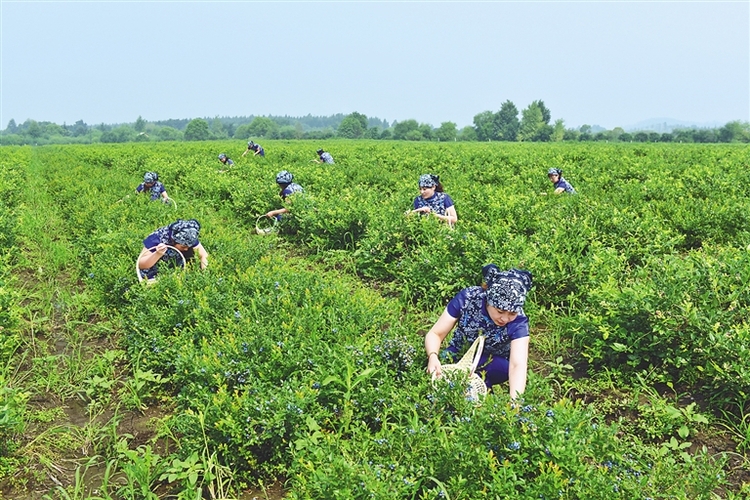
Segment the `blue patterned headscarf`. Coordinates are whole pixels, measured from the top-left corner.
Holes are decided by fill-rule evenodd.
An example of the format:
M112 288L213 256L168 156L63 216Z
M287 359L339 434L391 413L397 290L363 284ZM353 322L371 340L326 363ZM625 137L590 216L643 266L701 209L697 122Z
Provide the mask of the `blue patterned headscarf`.
M155 172L146 172L144 175L144 183L150 184L156 182L158 179L158 174Z
M557 168L550 168L547 175L558 175L559 177L563 177L562 176L563 171L561 169Z
M192 247L198 244L198 239L200 228L199 222L195 219L186 220L179 219L177 221L169 225L169 229L171 236L171 238L175 243Z
M289 172L285 170L283 170L276 175L276 183L279 184L288 184L292 183L293 179L293 175Z
M426 187L433 187L439 185L439 176L434 175L430 174L424 174L419 177L419 188Z
M532 286L532 274L528 271L516 269L512 269L508 271L500 271L498 267L492 263L483 267L482 273L487 284L487 303L492 306L500 310L521 313L528 292Z

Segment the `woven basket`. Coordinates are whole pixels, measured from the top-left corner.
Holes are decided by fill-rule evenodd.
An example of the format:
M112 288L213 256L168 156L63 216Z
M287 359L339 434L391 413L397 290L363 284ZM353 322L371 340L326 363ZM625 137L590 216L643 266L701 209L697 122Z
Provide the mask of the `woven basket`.
M164 203L169 204L171 203L173 205L175 210L177 209L177 205L175 200L172 198L167 198L164 202Z
M156 278L151 278L146 280L141 274L140 269L138 264L141 256L142 256L146 253L156 249L156 246L154 246L143 250L136 260L135 268L136 272L139 282L143 282L144 280L149 284L156 282ZM184 255L176 248L167 244L166 247L175 250L182 259L183 269L185 269L186 261Z
M480 335L477 338L458 362L453 364L443 364L440 371L444 374L459 372L464 372L468 374L468 380L467 397L478 402L480 397L486 396L487 392L487 388L483 380L475 371L479 363L483 349L485 337ZM437 378L433 372L433 383Z
M255 230L257 235L267 235L273 233L276 229L278 221L275 217L269 219L266 215L260 215L256 220ZM264 218L267 222L267 224L261 224L261 222Z

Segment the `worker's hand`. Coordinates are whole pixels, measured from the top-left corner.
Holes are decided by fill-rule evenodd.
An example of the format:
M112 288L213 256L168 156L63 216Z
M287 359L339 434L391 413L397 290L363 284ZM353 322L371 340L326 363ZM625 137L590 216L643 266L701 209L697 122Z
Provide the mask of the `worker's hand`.
M431 211L431 209L429 206L425 206L412 210L415 212L424 213L428 213L428 215Z
M433 379L438 378L442 375L442 369L440 361L438 358L438 355L434 354L429 356L427 368L427 373L431 375Z
M156 247L155 253L159 255L163 255L166 253L167 249L167 245L163 243L159 243Z

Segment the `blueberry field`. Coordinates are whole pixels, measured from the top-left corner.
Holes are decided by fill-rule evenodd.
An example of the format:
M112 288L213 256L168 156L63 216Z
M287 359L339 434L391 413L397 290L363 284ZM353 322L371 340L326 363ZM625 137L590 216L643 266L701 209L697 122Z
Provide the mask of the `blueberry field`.
M307 141L266 141L266 157L241 156L245 144L237 141L108 145L3 146L0 155L0 498L43 499L738 499L750 496L750 148L742 145L653 144L423 143L330 140L320 145ZM465 397L463 380L433 386L427 374L423 337L458 290L481 283L481 267L488 263L531 270L535 283L525 307L531 326L529 380L522 401L511 401L503 385L478 403ZM209 254L209 268L163 269L154 284L139 283L135 263L146 235L180 218L200 220L200 241ZM416 180L424 173L437 174L456 205L458 220L453 230L434 218L404 215L419 192ZM286 169L305 190L287 199L289 212L269 235L255 234L259 216L283 206L274 176ZM153 202L133 191L147 171L157 171L174 203ZM546 172L560 167L578 194L555 196ZM318 146L334 155L335 166L313 162ZM226 167L216 159L223 151L237 163Z

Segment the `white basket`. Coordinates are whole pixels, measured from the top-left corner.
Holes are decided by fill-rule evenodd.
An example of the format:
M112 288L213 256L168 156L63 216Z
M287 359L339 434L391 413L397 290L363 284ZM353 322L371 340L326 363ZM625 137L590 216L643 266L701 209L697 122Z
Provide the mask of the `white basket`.
M477 338L458 362L453 364L442 364L441 369L443 374L459 372L464 372L468 374L468 380L467 397L479 403L480 397L486 396L487 392L487 388L483 380L475 371L479 363L483 349L485 337L480 335ZM438 379L433 371L433 383Z
M154 250L158 247L154 246L152 247L143 249L136 260L135 268L136 272L139 282L143 282L144 280L149 284L156 282L156 278L151 278L147 279L142 276L140 270L139 265L139 261L142 256L147 253L151 252L151 250ZM184 256L181 251L173 246L169 245L165 245L168 249L170 248L175 250L182 259L183 269L185 269L186 261Z
M276 229L278 221L275 217L269 219L266 215L260 215L256 220L255 228L256 234L261 235L267 235L273 233ZM263 219L269 221L270 225L260 224Z

